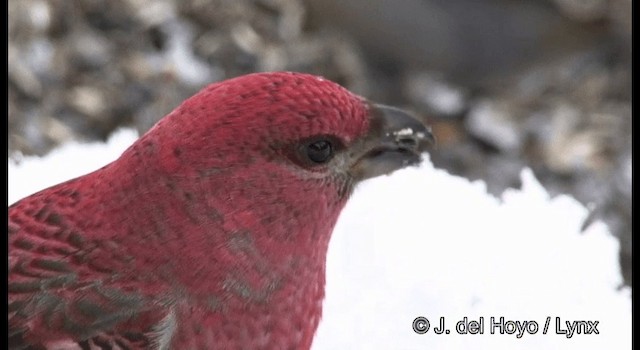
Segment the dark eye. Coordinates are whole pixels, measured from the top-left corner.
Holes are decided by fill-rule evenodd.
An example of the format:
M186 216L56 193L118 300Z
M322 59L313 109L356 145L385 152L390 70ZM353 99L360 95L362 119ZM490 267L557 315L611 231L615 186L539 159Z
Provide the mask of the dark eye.
M307 156L312 162L317 163L324 163L330 160L334 154L334 150L333 146L331 142L327 140L317 140L307 145L305 151Z

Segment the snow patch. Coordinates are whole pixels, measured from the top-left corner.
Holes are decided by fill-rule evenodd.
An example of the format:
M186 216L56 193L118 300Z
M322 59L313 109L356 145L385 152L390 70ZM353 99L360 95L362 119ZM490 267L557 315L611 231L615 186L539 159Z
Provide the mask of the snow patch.
M631 349L631 291L628 287L621 288L622 280L618 259L619 244L602 222L595 222L580 232L589 210L570 196L551 197L528 168L521 171L522 189L508 189L498 198L488 194L486 184L480 181L472 182L434 167L427 157L420 167L413 167L367 181L359 186L338 221L328 251L326 296L323 316L313 344L313 350L332 349ZM68 144L54 151L44 158L24 157L19 163L9 160L9 203L43 188L96 169L117 158L137 137L136 131L122 130L112 136L106 144ZM535 321L539 328L536 334L491 334L489 320L502 316L511 321ZM556 334L556 317L560 322L560 330L567 329L565 321L598 321L598 334L575 334L570 338L563 334ZM455 324L466 316L472 321L484 317L484 334L457 334ZM412 321L419 316L428 317L432 327L426 334L418 335L412 329ZM443 316L451 334L436 335L432 332ZM551 321L547 334L542 334L547 316Z

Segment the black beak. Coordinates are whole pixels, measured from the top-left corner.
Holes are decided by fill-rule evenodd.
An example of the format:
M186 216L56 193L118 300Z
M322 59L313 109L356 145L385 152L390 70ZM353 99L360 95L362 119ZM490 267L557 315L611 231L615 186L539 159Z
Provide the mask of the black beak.
M396 170L419 163L421 159L421 154L435 144L435 139L430 129L418 120L403 110L388 106L373 104L371 110L370 131L360 148L358 158L351 170L353 176L358 180L362 180L390 173Z

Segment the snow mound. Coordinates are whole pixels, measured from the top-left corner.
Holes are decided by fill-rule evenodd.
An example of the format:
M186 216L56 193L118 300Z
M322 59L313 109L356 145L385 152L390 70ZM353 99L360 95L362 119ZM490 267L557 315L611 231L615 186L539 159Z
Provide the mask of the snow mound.
M507 189L499 199L489 195L483 182L472 182L435 168L427 158L422 165L368 181L360 185L340 217L330 244L327 265L327 284L324 314L313 344L313 350L335 349L631 349L631 290L623 287L618 260L619 244L603 223L597 222L580 231L589 211L570 196L550 197L528 168L522 171L522 189ZM106 144L67 144L44 158L24 157L18 162L9 160L9 203L49 186L94 170L117 158L137 137L136 131L122 130L113 135ZM463 329L455 325L466 316L470 322L483 320L482 334L478 323L476 334L460 334ZM426 317L431 324L426 334L416 334L411 324L419 316ZM442 316L449 334L434 334ZM580 335L575 331L569 339L570 326L579 323ZM499 317L504 317L504 334L500 334Z

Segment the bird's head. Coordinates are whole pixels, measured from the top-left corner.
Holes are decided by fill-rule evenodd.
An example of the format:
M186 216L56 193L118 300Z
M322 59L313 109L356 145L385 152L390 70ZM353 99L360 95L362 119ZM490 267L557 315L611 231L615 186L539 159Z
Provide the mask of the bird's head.
M352 189L358 182L418 163L422 152L434 141L427 127L401 110L372 103L327 80L311 75L292 73L259 73L240 77L211 85L186 101L158 123L129 149L114 165L97 174L107 181L117 176L121 187L116 191L110 186L99 196L102 202L119 203L118 216L126 226L140 228L126 232L127 245L146 263L137 267L136 274L152 265L151 275L161 275L165 270L174 284L203 300L213 296L227 308L238 307L246 311L247 302L290 311L292 305L301 305L297 318L312 312L318 317L308 322L303 332L308 342L317 324L324 286L325 259L332 231ZM266 299L283 302L280 306L267 306ZM161 237L151 241L147 237Z
M158 142L160 162L164 171L176 177L199 177L211 175L243 178L277 176L281 184L295 187L296 182L323 180L333 183L342 196L348 193L357 182L387 173L420 162L420 155L434 140L428 128L402 110L369 102L335 83L313 75L279 72L251 74L211 85L185 102L167 117L160 121L150 133Z
M262 232L262 238L291 240L294 235L313 245L320 236L326 244L341 211L356 184L361 181L419 163L421 154L434 141L430 130L408 114L398 109L372 103L332 82L313 75L280 72L251 74L210 85L186 101L158 123L127 151L120 162L129 170L121 173L142 173L138 178L147 183L132 186L143 192L155 193L154 198L163 198L161 202L145 200L146 205L169 205L176 208L163 210L182 212L182 219L206 227L225 224L224 230ZM208 218L224 218L223 221L204 223Z

